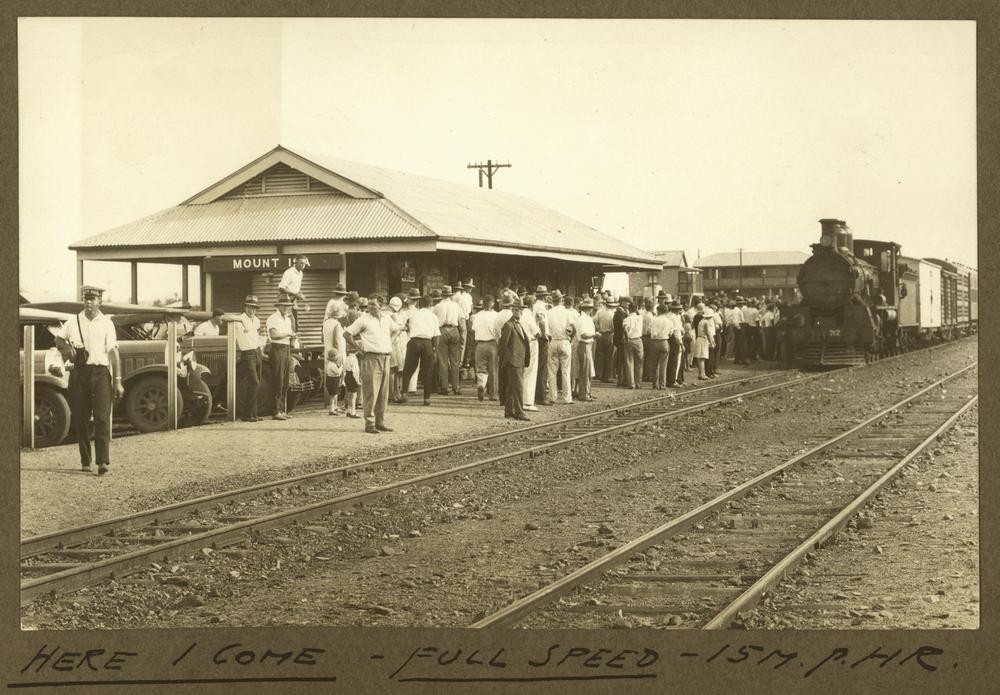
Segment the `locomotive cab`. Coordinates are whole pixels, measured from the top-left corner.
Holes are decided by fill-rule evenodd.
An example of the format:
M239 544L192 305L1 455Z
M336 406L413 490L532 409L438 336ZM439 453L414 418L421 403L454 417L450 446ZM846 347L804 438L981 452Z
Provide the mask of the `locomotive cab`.
M821 234L819 243L812 244L813 255L800 267L797 279L802 298L793 323L791 353L799 363L806 365L860 365L876 356L894 351L896 346L896 306L899 244L855 239L843 219L821 219Z

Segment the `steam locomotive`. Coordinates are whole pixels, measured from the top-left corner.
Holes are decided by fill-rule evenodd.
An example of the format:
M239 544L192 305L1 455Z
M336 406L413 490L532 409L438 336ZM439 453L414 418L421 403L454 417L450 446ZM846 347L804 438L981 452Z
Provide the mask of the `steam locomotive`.
M822 219L820 241L811 245L812 255L799 269L797 281L802 298L797 306L788 307L785 334L791 359L802 366L858 365L905 350L918 344L948 339L974 332L978 325L977 272L971 268L942 260L908 258L900 254L901 246L894 242L855 239L844 220Z

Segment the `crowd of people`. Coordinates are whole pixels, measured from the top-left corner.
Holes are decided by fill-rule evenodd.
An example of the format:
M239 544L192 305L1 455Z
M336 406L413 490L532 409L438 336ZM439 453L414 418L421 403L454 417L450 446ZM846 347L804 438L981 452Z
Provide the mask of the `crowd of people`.
M721 359L741 364L780 358L781 301L770 298L709 297L686 308L668 293L633 301L593 289L585 296L564 296L558 288L501 288L495 295L472 299L476 286L470 278L454 287L447 285L424 294L415 288L387 299L376 292L364 298L338 284L325 308L322 331L327 412L332 416L363 417L367 433L391 432L385 419L388 402L403 403L421 387L423 405L430 405L433 396L462 395L461 374L473 372L478 400L503 402L505 417L522 421L541 407L596 400L590 384L595 380L634 390L646 383L654 390L683 388L687 372L695 370L699 381L717 378ZM299 257L282 278L276 310L266 320L262 335L256 296L248 296L236 327L239 358L238 415L247 422L260 420L256 412L261 350L265 341L270 343L270 370L275 399L275 420L291 418L285 406L289 380L289 348L298 340L296 306L304 300L300 280L308 259Z

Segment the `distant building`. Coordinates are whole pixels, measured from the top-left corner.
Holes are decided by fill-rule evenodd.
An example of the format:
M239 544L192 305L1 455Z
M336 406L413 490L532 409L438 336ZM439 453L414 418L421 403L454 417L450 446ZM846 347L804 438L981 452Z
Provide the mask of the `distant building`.
M674 297L681 297L683 302L687 302L691 296L703 294L700 268L689 267L684 251L677 250L652 251L652 255L662 260L663 266L660 271L628 272L628 295L632 297L654 297L662 290Z
M727 296L775 296L787 301L795 301L797 289L797 273L803 262L809 258L809 254L797 251L753 252L745 251L713 254L696 260L695 265L703 271L703 283L705 294L717 294L724 291Z

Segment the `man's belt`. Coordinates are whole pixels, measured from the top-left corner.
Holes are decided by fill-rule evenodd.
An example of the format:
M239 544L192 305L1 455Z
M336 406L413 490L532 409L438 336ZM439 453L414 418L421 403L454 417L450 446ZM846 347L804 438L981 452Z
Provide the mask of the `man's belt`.
M491 339L489 340L478 340L475 342L480 343L495 343L498 341L495 339Z

